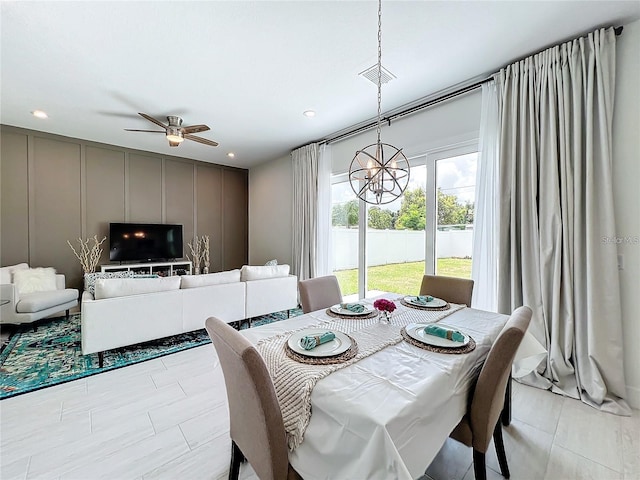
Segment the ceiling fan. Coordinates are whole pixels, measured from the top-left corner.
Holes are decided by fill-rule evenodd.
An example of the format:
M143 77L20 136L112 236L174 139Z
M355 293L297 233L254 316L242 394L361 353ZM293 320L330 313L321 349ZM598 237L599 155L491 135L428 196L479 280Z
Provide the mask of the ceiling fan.
M211 146L218 146L217 142L196 136L191 134L210 130L209 126L202 124L182 127L183 118L176 116L167 116L168 125L163 124L162 122L144 113L139 113L139 115L151 122L163 128L165 130L151 130L129 129L124 129L127 131L141 132L158 133L164 133L171 147L177 147L186 139Z

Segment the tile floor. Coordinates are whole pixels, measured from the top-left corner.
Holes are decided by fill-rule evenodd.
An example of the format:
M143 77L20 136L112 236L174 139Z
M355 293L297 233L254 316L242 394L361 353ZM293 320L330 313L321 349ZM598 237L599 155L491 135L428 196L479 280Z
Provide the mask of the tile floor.
M13 398L0 402L0 479L135 479L222 479L227 477L229 459L228 414L222 374L212 346L208 345L187 351ZM620 417L598 412L580 402L514 383L513 422L505 431L505 442L512 479L640 479L640 412L634 411L633 417ZM471 450L448 439L423 478L472 480ZM489 480L502 479L492 446L487 458ZM242 467L241 479L256 479L250 467Z

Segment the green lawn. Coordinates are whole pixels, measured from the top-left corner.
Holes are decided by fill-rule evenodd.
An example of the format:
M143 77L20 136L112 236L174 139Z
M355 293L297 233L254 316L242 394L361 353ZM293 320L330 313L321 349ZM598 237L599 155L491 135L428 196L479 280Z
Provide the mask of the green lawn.
M403 294L418 294L424 271L424 262L404 263L370 267L368 273L369 290L377 290ZM437 274L465 278L471 278L471 259L457 258L440 258L437 262ZM334 272L338 279L343 295L349 295L357 293L357 269L351 269Z

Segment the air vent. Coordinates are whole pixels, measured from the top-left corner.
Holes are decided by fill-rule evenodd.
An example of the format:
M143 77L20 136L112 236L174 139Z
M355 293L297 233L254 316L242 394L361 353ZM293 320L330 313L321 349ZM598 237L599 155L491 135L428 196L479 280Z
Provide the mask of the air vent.
M377 85L378 77L378 68L377 63L362 72L357 75L359 75L373 83L375 85ZM390 72L382 65L381 72L381 83L385 84L397 77Z

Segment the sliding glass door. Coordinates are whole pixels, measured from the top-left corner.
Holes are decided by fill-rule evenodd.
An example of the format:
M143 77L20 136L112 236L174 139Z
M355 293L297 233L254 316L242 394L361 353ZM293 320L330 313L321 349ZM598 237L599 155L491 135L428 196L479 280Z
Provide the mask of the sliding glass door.
M376 296L381 292L392 292L400 294L418 294L423 273L471 278L471 266L475 180L477 157L476 144L433 152L411 159L411 180L403 196L391 203L378 206L366 204L357 199L345 175L334 177L332 183L332 248L333 272L338 278L343 295L351 299Z

